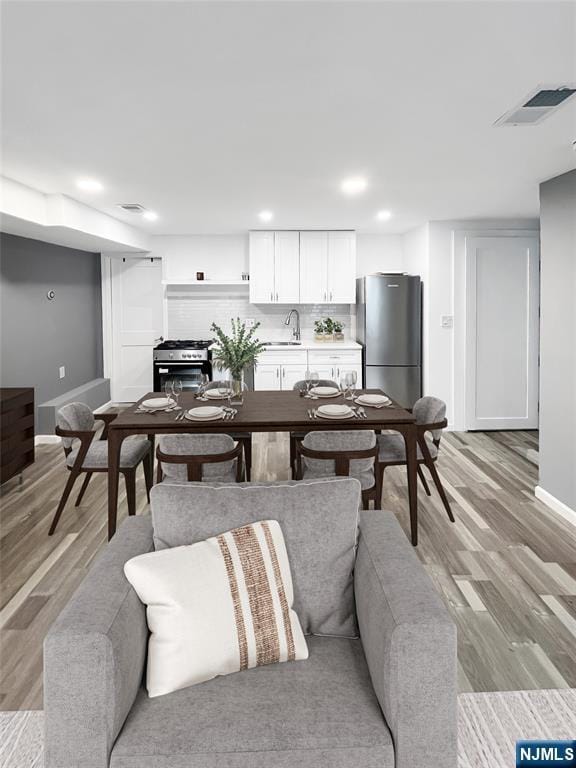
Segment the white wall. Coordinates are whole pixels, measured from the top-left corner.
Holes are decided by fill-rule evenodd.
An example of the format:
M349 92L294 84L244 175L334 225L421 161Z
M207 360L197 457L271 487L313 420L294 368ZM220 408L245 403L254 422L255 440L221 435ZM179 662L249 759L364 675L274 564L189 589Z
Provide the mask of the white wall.
M206 280L240 280L242 272L248 271L248 234L238 234L236 235L197 235L175 236L155 236L151 238L153 256L162 256L164 267L164 279L170 279L184 275L194 280L197 271L204 272Z
M411 275L420 275L423 285L422 352L423 393L427 393L429 376L428 368L430 359L428 354L429 346L428 338L429 326L426 308L429 302L428 292L429 282L428 278L429 262L429 226L426 224L409 232L402 236L402 243L404 270Z
M389 272L404 271L403 240L401 235L393 235L358 233L356 242L357 256L357 276L363 276L376 272Z
M541 212L541 351L540 468L539 486L536 492L538 497L560 512L570 510L576 515L576 253L576 170L543 183L540 188Z

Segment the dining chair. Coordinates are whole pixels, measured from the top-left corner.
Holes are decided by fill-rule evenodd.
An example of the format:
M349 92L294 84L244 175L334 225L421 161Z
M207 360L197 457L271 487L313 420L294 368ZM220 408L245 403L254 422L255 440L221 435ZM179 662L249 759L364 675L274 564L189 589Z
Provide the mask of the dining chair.
M49 530L49 536L54 533L70 494L76 481L81 474L86 475L74 506L79 506L94 473L108 472L108 447L107 440L109 424L119 415L114 413L95 413L84 403L69 403L57 412L57 424L55 432L61 438L66 460L66 465L70 474ZM147 498L153 481L153 467L150 441L144 436L132 436L123 441L120 458L120 472L124 474L129 515L134 515L136 511L136 469L142 461L144 470ZM104 421L104 427L98 440L94 440L96 433L96 421Z
M290 466L292 474L292 477L296 477L296 445L297 441L302 441L307 433L304 431L295 431L290 433ZM309 382L305 380L298 380L293 386L293 391L307 391ZM314 386L328 386L338 388L338 384L332 380L324 379L319 379L318 382L314 382Z
M230 435L224 434L187 434L160 435L156 455L158 461L157 482L199 482L203 481L233 483L243 481L243 470L242 457L243 447L240 441L236 443Z
M252 433L241 432L234 432L232 431L228 433L234 441L239 443L243 446L245 473L247 481L250 481L251 476L252 458ZM219 382L212 381L204 386L204 391L211 389L215 389L220 386Z
M378 470L378 446L375 433L370 430L352 430L348 431L315 431L307 433L302 440L296 442L296 480L306 480L337 476L346 476L356 478L361 483L363 508L368 509L369 501L374 500L374 509L379 509L381 497L380 474Z
M439 448L443 429L447 426L446 413L446 404L440 399L429 395L418 400L410 410L416 418L418 448L417 455L418 476L427 495L432 495L421 465L425 465L428 469L451 522L456 522L435 465L438 457ZM379 453L378 466L380 474L380 486L383 487L383 478L386 467L393 466L406 465L406 455L404 438L398 434L382 434L377 437ZM430 432L431 438L426 435Z

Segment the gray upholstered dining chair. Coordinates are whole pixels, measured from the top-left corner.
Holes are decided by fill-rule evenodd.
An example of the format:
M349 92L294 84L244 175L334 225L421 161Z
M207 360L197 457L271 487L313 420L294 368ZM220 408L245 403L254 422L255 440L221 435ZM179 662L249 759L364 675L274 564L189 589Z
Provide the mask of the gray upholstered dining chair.
M418 476L427 495L431 495L422 467L423 464L428 468L450 520L455 521L450 505L435 465L437 459L443 429L447 426L446 413L446 404L440 399L429 395L421 398L416 402L411 410L416 419L418 430L418 446L417 450ZM383 434L378 436L380 484L383 487L383 476L387 466L406 465L406 455L404 439L400 434Z
M352 430L348 431L315 431L307 433L296 445L297 462L296 479L307 480L339 476L353 477L359 481L361 486L363 507L367 510L370 500L373 500L375 509L380 509L381 497L380 474L377 470L378 447L375 433L370 430Z
M159 435L156 455L158 460L157 475L157 482L198 482L203 481L233 483L243 480L242 445L235 442L231 436L226 434L185 434Z
M228 434L233 438L233 440L241 444L243 449L246 478L249 481L251 477L252 457L252 433L230 431ZM204 391L218 388L221 384L216 381L211 381L204 386Z
M57 412L56 434L61 437L66 459L66 465L70 474L49 530L49 536L54 533L70 494L76 481L81 474L86 474L75 505L79 506L93 474L99 472L108 472L108 448L107 441L108 425L117 417L116 413L104 413L94 414L86 404L74 402L64 406ZM127 499L129 515L134 515L136 510L136 468L142 461L143 465L148 500L153 478L153 460L150 441L144 436L132 436L123 441L120 459L120 471L125 477ZM96 431L96 420L104 421L104 428L99 439L95 441Z
M296 477L296 444L304 438L307 433L303 431L295 431L290 433L290 466L292 473L292 477ZM304 380L298 380L293 386L293 391L302 391L307 389L309 381ZM338 388L338 384L332 380L324 379L319 379L318 382L315 382L315 386L328 386Z

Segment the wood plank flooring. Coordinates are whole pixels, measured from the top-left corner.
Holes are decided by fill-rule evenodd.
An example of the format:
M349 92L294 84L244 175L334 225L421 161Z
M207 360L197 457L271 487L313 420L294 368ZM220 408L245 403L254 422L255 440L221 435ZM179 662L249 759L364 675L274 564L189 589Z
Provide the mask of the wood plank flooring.
M535 499L533 492L537 479L537 433L510 432L506 433L451 433L444 436L438 466L458 522L450 524L436 492L428 498L419 485L420 535L418 554L459 628L459 683L462 691L497 691L576 687L576 529ZM95 475L81 505L76 509L72 497L53 538L46 533L67 476L60 445L38 446L36 464L25 472L24 486L12 480L4 487L0 505L0 710L36 709L42 707L42 640L49 627L72 594L106 540L106 477ZM288 437L282 434L254 435L254 480L288 479ZM409 529L405 472L397 467L386 470L382 508L394 511L406 533ZM147 512L143 478L139 469L137 496L137 514ZM119 518L126 516L125 493L121 493Z

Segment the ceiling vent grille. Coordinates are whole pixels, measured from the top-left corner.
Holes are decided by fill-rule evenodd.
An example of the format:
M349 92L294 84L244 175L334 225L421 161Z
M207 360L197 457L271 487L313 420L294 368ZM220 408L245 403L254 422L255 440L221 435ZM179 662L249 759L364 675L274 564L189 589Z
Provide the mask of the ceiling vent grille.
M565 85L559 86L540 86L533 91L519 104L499 118L494 125L499 126L522 126L535 125L540 123L567 101L576 93L576 84Z
M125 211L129 213L138 214L143 214L146 209L142 205L138 204L118 204L118 207Z

